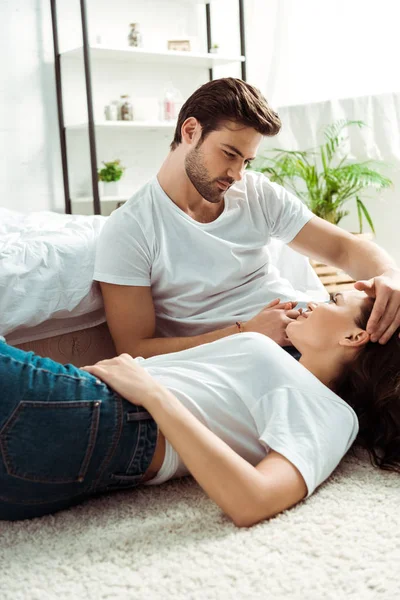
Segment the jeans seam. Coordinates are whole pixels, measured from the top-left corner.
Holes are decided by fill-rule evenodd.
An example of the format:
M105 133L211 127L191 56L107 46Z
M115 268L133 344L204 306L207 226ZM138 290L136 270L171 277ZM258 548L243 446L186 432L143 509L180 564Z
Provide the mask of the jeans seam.
M4 464L8 475L24 481L31 481L46 484L58 484L75 483L86 474L89 463L92 455L95 444L95 439L98 429L100 405L96 406L97 399L89 401L80 401L66 402L61 404L56 402L48 402L22 401L17 405L6 422L0 430L0 447L4 460ZM42 479L38 477L30 477L19 475L13 472L11 467L12 463L12 459L5 445L5 433L13 424L17 418L17 413L21 412L22 407L32 405L42 407L54 406L58 408L74 408L88 405L92 407L92 413L94 413L94 418L91 419L91 430L87 449L77 477L73 479L61 479L54 480Z
M64 373L55 373L49 369L44 369L46 368L36 366L14 358L0 352L0 355L6 357L11 361L26 367L47 373L49 373L53 376L60 377L64 377L78 381L82 381L87 382L91 380L84 376L72 375Z
M123 426L123 420L122 415L123 411L122 404L122 398L116 394L115 398L117 405L118 417L118 422L117 424L118 430L113 443L110 447L109 451L104 460L98 471L98 477L94 476L92 485L89 488L89 492L95 491L105 471L112 459L119 444L122 432Z
M139 421L137 422L138 426L138 430L136 442L136 445L132 454L132 456L126 471L129 472L132 467L132 463L134 462L138 448L139 444L141 440L142 432L142 423L143 422Z
M97 400L93 406L93 415L90 434L87 451L82 464L79 474L78 478L83 479L87 472L90 461L92 457L95 446L95 443L99 427L101 401Z

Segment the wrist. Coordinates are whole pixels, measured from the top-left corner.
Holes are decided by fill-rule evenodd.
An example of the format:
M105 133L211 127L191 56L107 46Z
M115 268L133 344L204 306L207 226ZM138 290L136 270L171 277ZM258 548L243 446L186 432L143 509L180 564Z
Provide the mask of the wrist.
M142 401L143 407L150 412L156 408L157 406L165 404L170 394L168 389L161 385L157 385L150 391L146 394Z
M245 322L239 320L238 322L237 320L235 324L236 328L236 333L243 333L246 331L245 328Z

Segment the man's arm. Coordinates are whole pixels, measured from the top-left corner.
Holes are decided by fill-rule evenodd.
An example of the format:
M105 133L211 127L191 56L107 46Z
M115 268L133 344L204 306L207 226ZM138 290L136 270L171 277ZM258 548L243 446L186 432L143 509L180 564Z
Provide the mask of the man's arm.
M384 250L374 243L360 239L340 228L320 218L315 216L304 226L293 240L288 245L295 250L321 262L335 266L350 274L357 282L354 287L365 292L376 299L367 330L371 335L372 341L386 342L400 325L400 271L393 260Z
M180 351L232 335L237 334L239 330L234 321L231 326L196 336L160 338L155 338L156 319L154 305L150 287L132 286L126 286L104 283L100 283L105 307L107 322L118 354L127 353L134 357L139 356L146 358L156 355ZM291 345L285 332L288 323L299 315L298 311L293 309L293 303L279 303L278 299L268 304L261 312L243 325L243 330L247 332L254 331L267 335L281 345Z
M134 286L125 286L100 283L105 307L107 322L118 354L127 353L134 357L139 356L146 358L151 356L179 351L206 343L237 333L239 328L234 324L229 327L201 335L188 337L160 338L154 338L156 321L154 306L150 287Z

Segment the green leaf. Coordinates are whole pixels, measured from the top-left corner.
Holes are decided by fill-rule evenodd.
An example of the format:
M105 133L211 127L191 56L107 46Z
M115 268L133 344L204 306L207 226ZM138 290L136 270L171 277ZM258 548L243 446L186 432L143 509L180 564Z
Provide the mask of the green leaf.
M120 160L117 160L106 162L103 161L104 167L98 170L98 180L107 182L118 181L120 180L124 172L125 168L120 164Z
M361 200L358 197L356 198L359 217L360 233L362 232L362 217L361 210L364 215L373 233L375 234L375 231L372 220L367 209Z

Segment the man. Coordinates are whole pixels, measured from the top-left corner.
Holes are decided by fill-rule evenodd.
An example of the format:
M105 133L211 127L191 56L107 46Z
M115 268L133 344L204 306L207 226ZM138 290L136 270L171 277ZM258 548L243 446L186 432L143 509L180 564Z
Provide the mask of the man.
M295 250L320 261L341 268L357 280L356 287L377 298L368 325L372 340L385 343L400 324L400 271L386 253L374 244L363 241L315 216L294 196L259 173L246 170L246 166L254 159L263 136L277 135L281 125L279 118L257 89L238 79L227 78L209 82L193 93L181 108L171 149L158 174L107 220L99 240L94 277L101 285L108 324L118 352L145 357L186 349L243 331L255 331L269 336L282 346L289 344L286 334L286 325L299 314L288 301L304 300L271 265L267 245L272 236L278 238Z

